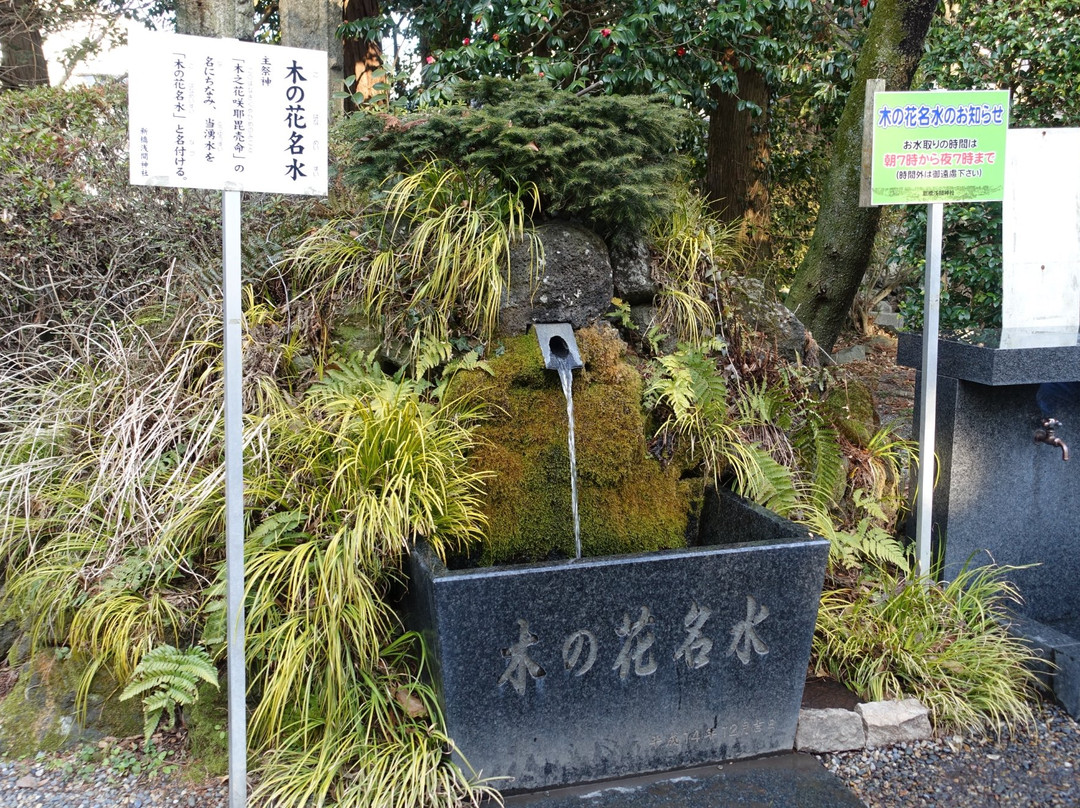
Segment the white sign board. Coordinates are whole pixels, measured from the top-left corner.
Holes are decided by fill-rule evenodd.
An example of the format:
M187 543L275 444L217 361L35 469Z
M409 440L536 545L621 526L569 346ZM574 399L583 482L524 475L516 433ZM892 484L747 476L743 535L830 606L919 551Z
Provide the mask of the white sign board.
M326 52L209 38L132 30L130 40L132 59L129 77L130 184L312 195L327 195L328 67Z
M1008 134L1005 193L1003 204L1003 269L1002 348L1075 346L1080 328L1080 128L1045 129L1009 129Z

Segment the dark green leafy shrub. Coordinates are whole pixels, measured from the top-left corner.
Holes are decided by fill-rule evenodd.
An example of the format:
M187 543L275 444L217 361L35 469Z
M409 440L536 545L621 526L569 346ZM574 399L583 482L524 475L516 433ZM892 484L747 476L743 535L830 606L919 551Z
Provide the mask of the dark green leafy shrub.
M947 280L943 283L940 308L940 327L947 331L974 327L997 328L1001 323L1002 275L1002 216L1000 203L947 204L944 210L944 242L942 254L942 271ZM917 268L921 279L925 263L926 209L919 209L910 214L908 227L896 250L899 260ZM906 328L917 329L922 327L923 303L921 280L919 286L906 289L899 308Z
M345 127L345 135L357 144L347 176L363 186L374 187L435 157L471 169L484 169L511 191L532 182L539 189L542 209L548 217L571 217L606 232L625 224L646 222L671 208L681 165L676 148L693 123L688 114L657 98L638 96L582 96L553 89L539 81L488 79L460 86L461 103L396 115L355 114Z

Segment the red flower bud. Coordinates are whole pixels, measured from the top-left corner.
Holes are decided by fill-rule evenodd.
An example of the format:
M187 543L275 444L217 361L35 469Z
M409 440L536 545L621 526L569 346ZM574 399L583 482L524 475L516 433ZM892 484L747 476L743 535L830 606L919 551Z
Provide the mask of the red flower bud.
M606 38L610 37L611 33L611 29L605 28L601 30L601 33L602 37Z
M500 35L496 33L492 35L492 40L496 42L500 40Z
M462 44L466 46L470 44L471 39L467 37L463 39Z
M679 47L676 52L679 57L681 57L685 55L686 51L685 47Z
M435 63L435 58L430 55L426 57L425 62L430 65L431 64Z

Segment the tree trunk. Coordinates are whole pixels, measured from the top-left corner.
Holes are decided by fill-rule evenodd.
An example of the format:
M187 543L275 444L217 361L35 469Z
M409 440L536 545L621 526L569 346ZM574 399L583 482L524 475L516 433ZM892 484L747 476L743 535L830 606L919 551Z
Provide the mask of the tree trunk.
M0 90L21 89L37 86L49 86L47 65L43 51L43 40L40 31L37 8L33 0L0 0Z
M865 88L868 79L883 78L889 91L908 90L922 54L923 43L939 0L878 0L858 62L854 83L833 139L832 164L824 186L816 228L807 252L795 275L787 303L825 351L830 351L840 333L869 262L880 214L879 207L859 208Z
M279 0L278 7L280 26L280 41L283 46L326 51L328 60L328 95L331 112L339 112L343 109L340 99L335 99L334 94L344 91L343 46L336 33L343 20L343 0Z
M769 196L765 173L769 154L767 118L769 91L763 76L755 70L738 69L737 73L739 88L738 97L713 87L710 93L716 105L709 119L707 150L706 191L711 206L723 221L730 222L742 219L744 234L756 258L767 253L767 228L769 213ZM760 115L738 107L740 100L752 102L764 111Z
M355 76L355 82L352 88L353 95L360 95L364 101L371 100L375 93L375 73L382 65L382 56L381 43L376 39L363 40L347 39L344 42L344 63L347 74ZM380 0L344 0L344 21L348 22L369 17L379 16L381 9ZM353 106L347 103L346 108Z
M253 41L255 24L253 3L249 0L176 0L176 29L178 33L197 36L233 38L245 41Z

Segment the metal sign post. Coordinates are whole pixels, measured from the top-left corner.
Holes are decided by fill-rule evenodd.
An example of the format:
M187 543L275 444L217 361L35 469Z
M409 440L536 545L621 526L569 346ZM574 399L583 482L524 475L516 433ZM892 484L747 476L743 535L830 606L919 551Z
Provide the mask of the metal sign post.
M916 500L916 549L917 571L920 575L930 575L932 571L932 521L933 487L935 475L935 445L939 314L941 291L941 265L943 230L943 203L932 203L927 208L926 258L924 280L923 336L921 369L922 379L920 406L919 437L920 454Z
M881 80L870 80L867 85L864 118L863 169L860 206L928 203L924 294L919 435L920 458L916 494L916 558L918 575L932 575L932 516L934 479L938 349L944 202L1001 201L1004 194L1005 145L1010 97L1007 91L941 91L885 92Z
M222 214L223 276L225 479L226 513L228 723L229 781L229 808L244 808L247 796L246 692L244 579L244 542L242 380L241 241L241 192L224 190Z
M244 808L247 800L247 778L243 456L241 256L241 191L327 195L328 67L326 52L172 34L131 32L132 66L129 77L130 183L136 185L222 190L224 381L229 781L229 807Z

